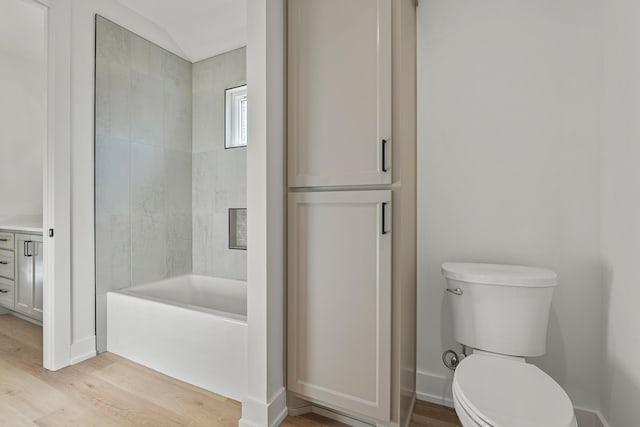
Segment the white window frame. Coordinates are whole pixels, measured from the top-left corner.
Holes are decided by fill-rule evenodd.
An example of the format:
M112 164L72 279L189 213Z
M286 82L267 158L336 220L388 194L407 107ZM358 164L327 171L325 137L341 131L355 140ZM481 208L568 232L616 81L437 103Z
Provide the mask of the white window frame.
M243 85L225 90L225 149L234 148L246 147L247 143L247 85Z

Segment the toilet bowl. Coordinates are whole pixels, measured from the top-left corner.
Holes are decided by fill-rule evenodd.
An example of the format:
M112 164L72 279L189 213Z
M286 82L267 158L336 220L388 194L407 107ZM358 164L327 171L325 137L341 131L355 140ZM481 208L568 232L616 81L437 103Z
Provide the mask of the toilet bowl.
M464 359L456 369L452 387L455 411L464 427L576 427L577 425L571 402L565 391L550 377L540 369L528 363L496 356L474 354Z
M474 353L462 360L455 369L452 390L455 409L463 427L577 427L571 400L561 386L539 368L526 362L524 358L542 356L546 350L546 337L553 290L557 285L557 276L553 271L540 268L510 265L467 263L444 263L441 270L447 281L447 293L452 309L456 341L472 349Z

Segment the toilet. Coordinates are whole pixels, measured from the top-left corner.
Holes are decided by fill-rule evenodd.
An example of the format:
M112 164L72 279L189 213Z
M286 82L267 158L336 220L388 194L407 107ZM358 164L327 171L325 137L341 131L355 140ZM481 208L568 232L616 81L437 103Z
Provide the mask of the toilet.
M552 294L557 284L557 276L552 270L522 266L470 263L443 263L442 272L447 281L446 293L451 303L456 341L472 350L471 354L460 361L455 370L452 388L454 407L463 427L577 427L572 404L566 392L550 376L534 365L527 363L526 358L544 355L546 348L546 338Z

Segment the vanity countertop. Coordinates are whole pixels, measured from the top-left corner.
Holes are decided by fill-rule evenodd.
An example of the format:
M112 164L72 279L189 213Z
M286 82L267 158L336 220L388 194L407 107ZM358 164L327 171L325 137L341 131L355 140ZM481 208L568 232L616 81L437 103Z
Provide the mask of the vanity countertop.
M42 221L37 219L28 217L22 218L16 217L8 218L4 218L0 217L0 230L16 232L32 233L43 234L43 228Z

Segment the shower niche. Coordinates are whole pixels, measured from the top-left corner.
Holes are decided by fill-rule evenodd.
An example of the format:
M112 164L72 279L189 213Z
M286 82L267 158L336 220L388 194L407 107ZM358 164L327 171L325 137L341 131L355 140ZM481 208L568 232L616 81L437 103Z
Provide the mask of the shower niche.
M233 208L229 210L229 249L246 250L247 248L247 212L246 208L241 209Z

